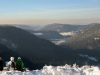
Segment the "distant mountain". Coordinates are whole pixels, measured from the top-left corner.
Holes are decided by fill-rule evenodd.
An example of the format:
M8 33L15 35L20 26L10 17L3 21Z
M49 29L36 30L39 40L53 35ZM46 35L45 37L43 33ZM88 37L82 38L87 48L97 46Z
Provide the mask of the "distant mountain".
M70 38L67 40L65 41L67 42L65 42L60 45L74 49L83 49L96 50L100 50L100 24L90 24L92 25L88 25L90 26L86 28L74 36Z
M39 25L28 25L20 24L22 25L18 24L6 24L7 26L13 26L18 28L31 30L36 30L40 28L42 27ZM5 24L4 24L4 25L5 25Z
M50 61L57 62L62 60L62 62L67 59L63 58L66 56L66 51L62 48L58 46L55 45L49 41L41 38L37 38L35 35L28 32L19 28L18 28L11 26L0 26L0 43L4 45L7 45L5 46L12 50L23 56L28 58L29 59L33 62L33 61L37 62L38 61L48 62Z
M22 29L11 26L0 26L0 44L4 45L12 51L18 53L18 56L17 55L15 56L11 54L16 54L14 53L10 54L9 56L7 55L8 57L8 59L11 55L15 57L16 57L16 58L21 55L21 57L24 56L22 57L29 59L26 61L27 60L23 61L26 63L27 61L31 61L32 62L25 64L28 65L36 69L38 68L38 69L42 68L45 64L48 65L65 65L66 63L70 64L74 64L75 63L81 65L83 65L87 63L92 65L100 63L100 59L99 58L100 56L99 51L92 52L88 52L83 50L83 52L78 51L70 50L67 49L67 50L56 45L55 45L47 40L45 40L41 38L36 37L35 35L28 32ZM79 55L80 54L85 54L83 55L90 54L90 56L93 56L97 58L99 60L96 62L87 58L84 58ZM1 52L0 53L2 53L1 57L2 55L3 59L6 54ZM91 54L95 53L95 55L93 55ZM9 50L7 49L3 49L4 50ZM5 52L8 53L10 52ZM2 48L1 50L2 52ZM33 67L32 65L33 63Z
M87 25L75 25L65 24L53 23L55 24L50 24L43 27L37 30L47 30L61 32L65 32L78 31L83 29L87 27Z
M38 52L41 51L46 51L44 50L53 51L51 50L55 51L58 50L59 51L58 47L59 49L59 47L48 41L43 39L38 38L34 35L26 31L19 28L18 28L11 26L0 26L0 43L5 45L11 49L17 51L21 54L27 56L29 56L33 58L34 56L34 55L38 55ZM29 54L31 53L27 51L30 51L35 54L33 55L31 55ZM40 57L39 55L38 57Z
M14 26L22 29L26 29L35 30L39 28L41 27L39 26L34 26L30 25L32 26L28 25L14 25Z
M48 40L53 39L61 39L65 37L63 36L57 32L55 31L39 31L27 30L29 32L35 35L40 38L43 38Z

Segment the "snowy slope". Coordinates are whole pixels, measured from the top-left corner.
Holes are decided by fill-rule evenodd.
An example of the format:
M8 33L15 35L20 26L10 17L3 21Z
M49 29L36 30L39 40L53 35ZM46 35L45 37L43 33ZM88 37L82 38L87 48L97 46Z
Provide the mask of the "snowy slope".
M67 65L63 66L55 66L57 67L53 66L44 66L43 69L39 70L28 71L24 72L16 71L4 71L0 72L0 75L100 75L100 68L99 70L100 67L96 66L90 66L92 67L88 66L79 67L74 64L71 68L70 65L65 64Z

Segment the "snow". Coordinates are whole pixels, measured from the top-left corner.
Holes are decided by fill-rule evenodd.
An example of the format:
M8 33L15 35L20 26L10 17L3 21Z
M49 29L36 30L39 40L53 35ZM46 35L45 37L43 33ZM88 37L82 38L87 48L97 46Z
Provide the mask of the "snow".
M88 55L79 54L79 56L83 57L87 57L89 59L94 61L98 61L96 58L88 56Z
M67 64L64 66L44 66L43 69L39 70L33 70L31 71L27 70L26 72L16 71L11 70L13 71L0 71L0 75L100 75L100 68L99 70L100 67L98 66L89 66L85 65L81 67L78 67L75 63L71 68L71 66Z

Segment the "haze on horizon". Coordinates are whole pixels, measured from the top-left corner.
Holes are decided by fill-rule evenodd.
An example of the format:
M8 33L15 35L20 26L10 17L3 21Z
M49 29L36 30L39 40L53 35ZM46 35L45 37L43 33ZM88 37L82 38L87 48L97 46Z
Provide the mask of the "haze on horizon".
M36 24L40 25L44 25L52 23L58 23L75 24L83 24L96 23L100 23L100 0L0 0L0 24L29 24L33 25Z

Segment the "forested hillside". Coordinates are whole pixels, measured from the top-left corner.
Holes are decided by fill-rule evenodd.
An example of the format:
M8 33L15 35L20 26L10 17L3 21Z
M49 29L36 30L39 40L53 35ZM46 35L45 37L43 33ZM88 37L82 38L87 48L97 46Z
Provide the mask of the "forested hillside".
M100 24L93 24L91 25L80 32L74 36L70 38L67 40L65 40L67 41L63 43L60 45L67 47L69 47L73 49L83 49L96 50L100 50Z
M43 27L39 29L37 29L42 31L43 30L47 30L48 32L48 30L60 32L65 32L78 31L83 29L89 26L87 25L77 25L65 24L53 23L55 24L50 24Z

